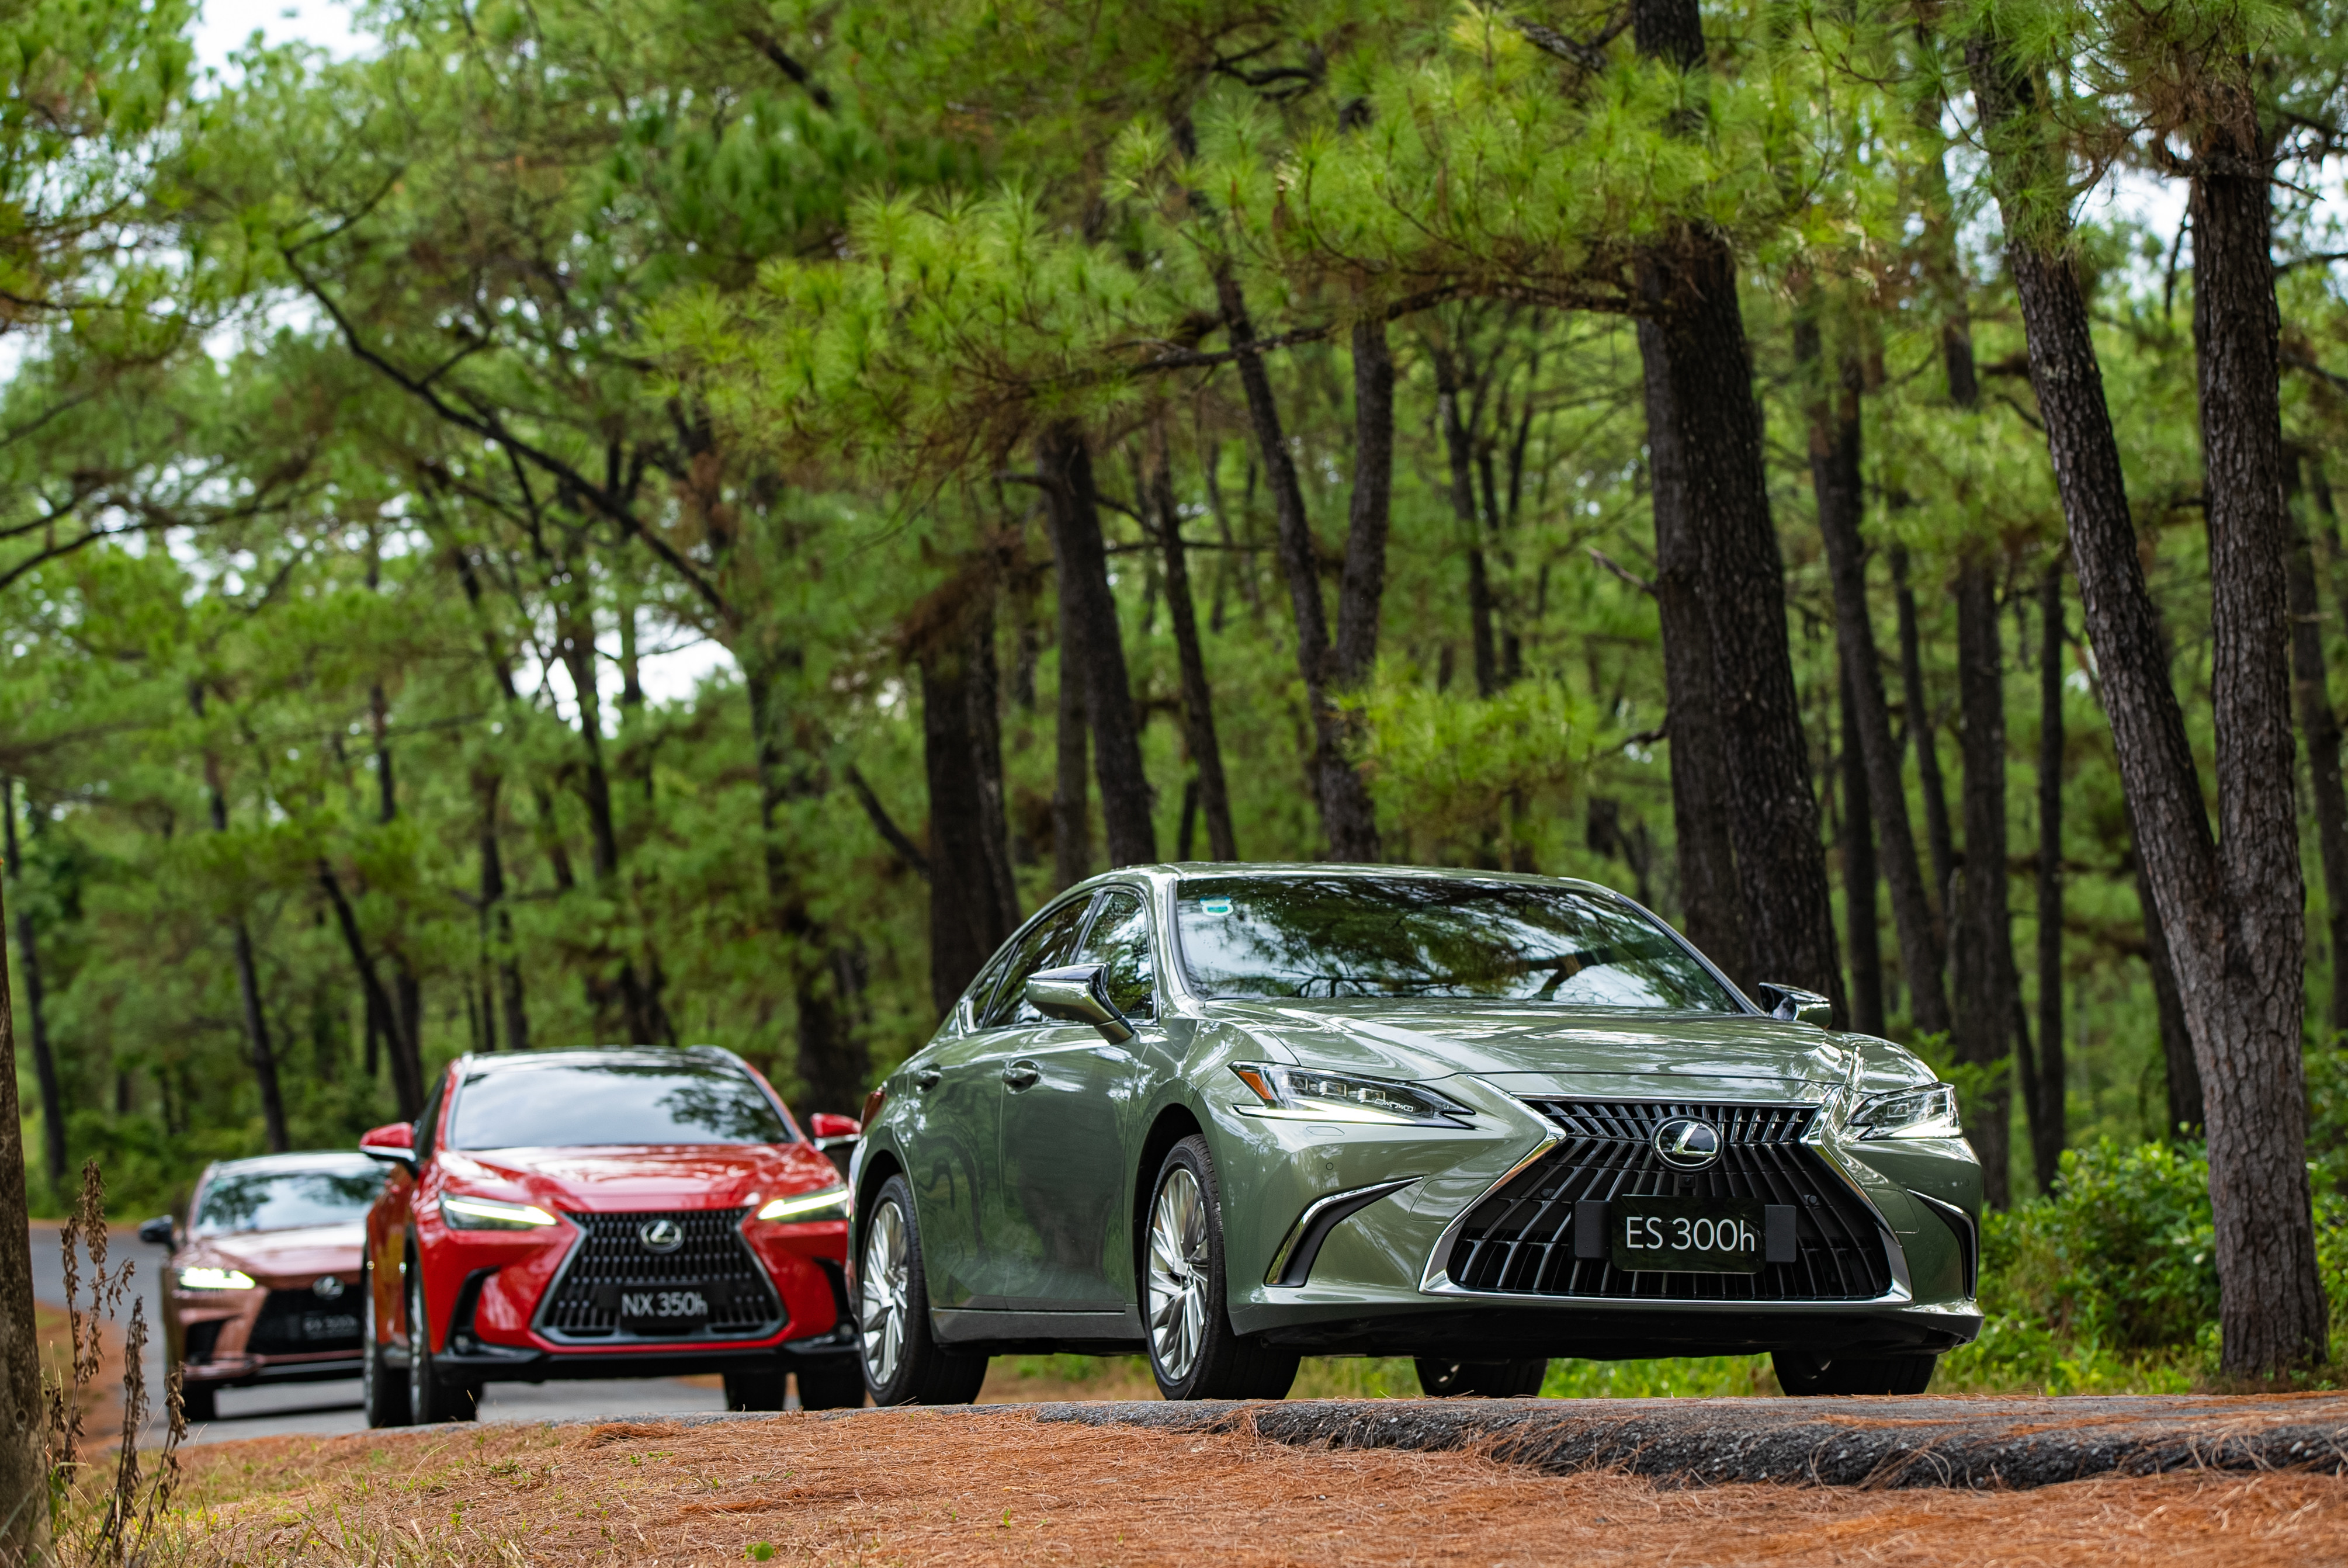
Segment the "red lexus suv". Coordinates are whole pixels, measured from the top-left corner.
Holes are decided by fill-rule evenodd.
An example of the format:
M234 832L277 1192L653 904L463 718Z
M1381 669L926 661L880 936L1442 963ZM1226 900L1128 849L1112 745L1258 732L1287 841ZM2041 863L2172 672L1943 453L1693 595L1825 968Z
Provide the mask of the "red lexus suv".
M843 1275L850 1193L831 1159L800 1131L770 1084L732 1052L701 1046L685 1049L622 1048L468 1056L450 1065L417 1121L374 1129L359 1147L392 1170L368 1215L360 1292L366 1410L373 1427L473 1419L480 1387L490 1381L722 1374L729 1408L780 1409L793 1373L804 1408L861 1405L865 1393ZM848 1118L814 1119L828 1144L856 1130Z

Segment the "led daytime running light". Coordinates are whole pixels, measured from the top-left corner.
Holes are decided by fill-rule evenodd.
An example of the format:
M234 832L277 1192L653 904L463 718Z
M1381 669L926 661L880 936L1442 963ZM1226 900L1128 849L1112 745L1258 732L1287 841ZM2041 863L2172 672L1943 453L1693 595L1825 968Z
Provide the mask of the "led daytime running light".
M850 1209L850 1190L842 1184L832 1187L775 1198L759 1209L756 1216L758 1220L801 1222L846 1216Z
M1273 1119L1382 1124L1457 1127L1469 1125L1473 1112L1447 1098L1420 1085L1272 1064L1235 1063L1231 1070L1263 1101L1262 1107L1240 1107L1248 1114Z
M213 1267L186 1267L178 1272L178 1283L183 1290L242 1290L255 1288L256 1283L251 1276L240 1270Z
M1849 1120L1853 1130L1860 1139L1910 1139L1962 1137L1962 1128L1952 1087L1945 1084L1932 1085L1877 1094L1860 1101Z
M445 1195L438 1201L443 1220L454 1229L529 1229L556 1224L556 1216L535 1205L512 1203L481 1198Z

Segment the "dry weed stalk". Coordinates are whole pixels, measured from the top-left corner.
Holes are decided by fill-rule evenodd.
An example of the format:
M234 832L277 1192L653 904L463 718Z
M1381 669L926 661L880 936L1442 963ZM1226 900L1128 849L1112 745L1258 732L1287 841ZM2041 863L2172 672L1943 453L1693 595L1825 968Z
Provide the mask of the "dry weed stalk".
M102 1366L105 1323L118 1317L136 1267L129 1259L109 1274L103 1180L96 1160L86 1162L79 1199L61 1234L70 1351L63 1375L45 1390L49 1423L50 1557L54 1568L121 1568L146 1563L158 1519L167 1512L180 1473L178 1449L187 1432L177 1374L167 1382L168 1432L150 1480L143 1477L138 1441L148 1417L149 1395L142 1359L149 1332L141 1297L132 1296L126 1335L123 1379L123 1420L112 1482L100 1507L88 1506L83 1480L83 1399ZM83 1307L78 1256L86 1248L93 1269L88 1306Z

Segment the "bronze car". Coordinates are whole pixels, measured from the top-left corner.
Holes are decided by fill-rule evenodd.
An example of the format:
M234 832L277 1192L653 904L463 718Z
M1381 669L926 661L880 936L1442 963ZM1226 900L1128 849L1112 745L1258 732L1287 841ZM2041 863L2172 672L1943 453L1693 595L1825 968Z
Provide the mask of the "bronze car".
M163 1301L167 1365L182 1372L182 1402L189 1420L211 1419L220 1387L355 1377L361 1373L361 1268L366 1213L384 1182L381 1168L359 1154L320 1150L221 1162L207 1169L195 1188L183 1231L167 1216L141 1225L141 1239L175 1247L165 1273Z

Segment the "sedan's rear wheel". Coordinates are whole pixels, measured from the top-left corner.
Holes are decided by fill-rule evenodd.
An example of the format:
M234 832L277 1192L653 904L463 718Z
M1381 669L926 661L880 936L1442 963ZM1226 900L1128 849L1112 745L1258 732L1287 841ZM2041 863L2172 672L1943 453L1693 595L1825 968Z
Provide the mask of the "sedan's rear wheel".
M363 1265L360 1286L363 1325L362 1387L366 1418L371 1429L409 1425L407 1373L387 1365L387 1347L379 1341L379 1324L370 1264Z
M185 1380L184 1369L180 1370L180 1396L182 1420L190 1425L212 1421L217 1418L217 1386L210 1383L191 1383Z
M1523 1359L1491 1362L1464 1362L1420 1357L1415 1364L1423 1392L1429 1397L1535 1398L1539 1395L1548 1367L1548 1359Z
M1939 1357L1933 1352L1868 1357L1827 1357L1815 1352L1781 1350L1772 1354L1773 1367L1783 1390L1792 1396L1879 1396L1922 1394L1928 1388Z
M975 1397L987 1374L988 1357L952 1352L933 1339L919 1231L909 1185L901 1175L893 1175L881 1186L867 1221L859 1276L859 1337L862 1376L877 1405L970 1403Z
M1282 1398L1293 1382L1301 1355L1235 1333L1226 1308L1228 1297L1219 1189L1205 1140L1194 1134L1169 1150L1153 1182L1144 1262L1144 1315L1153 1374L1166 1399Z

